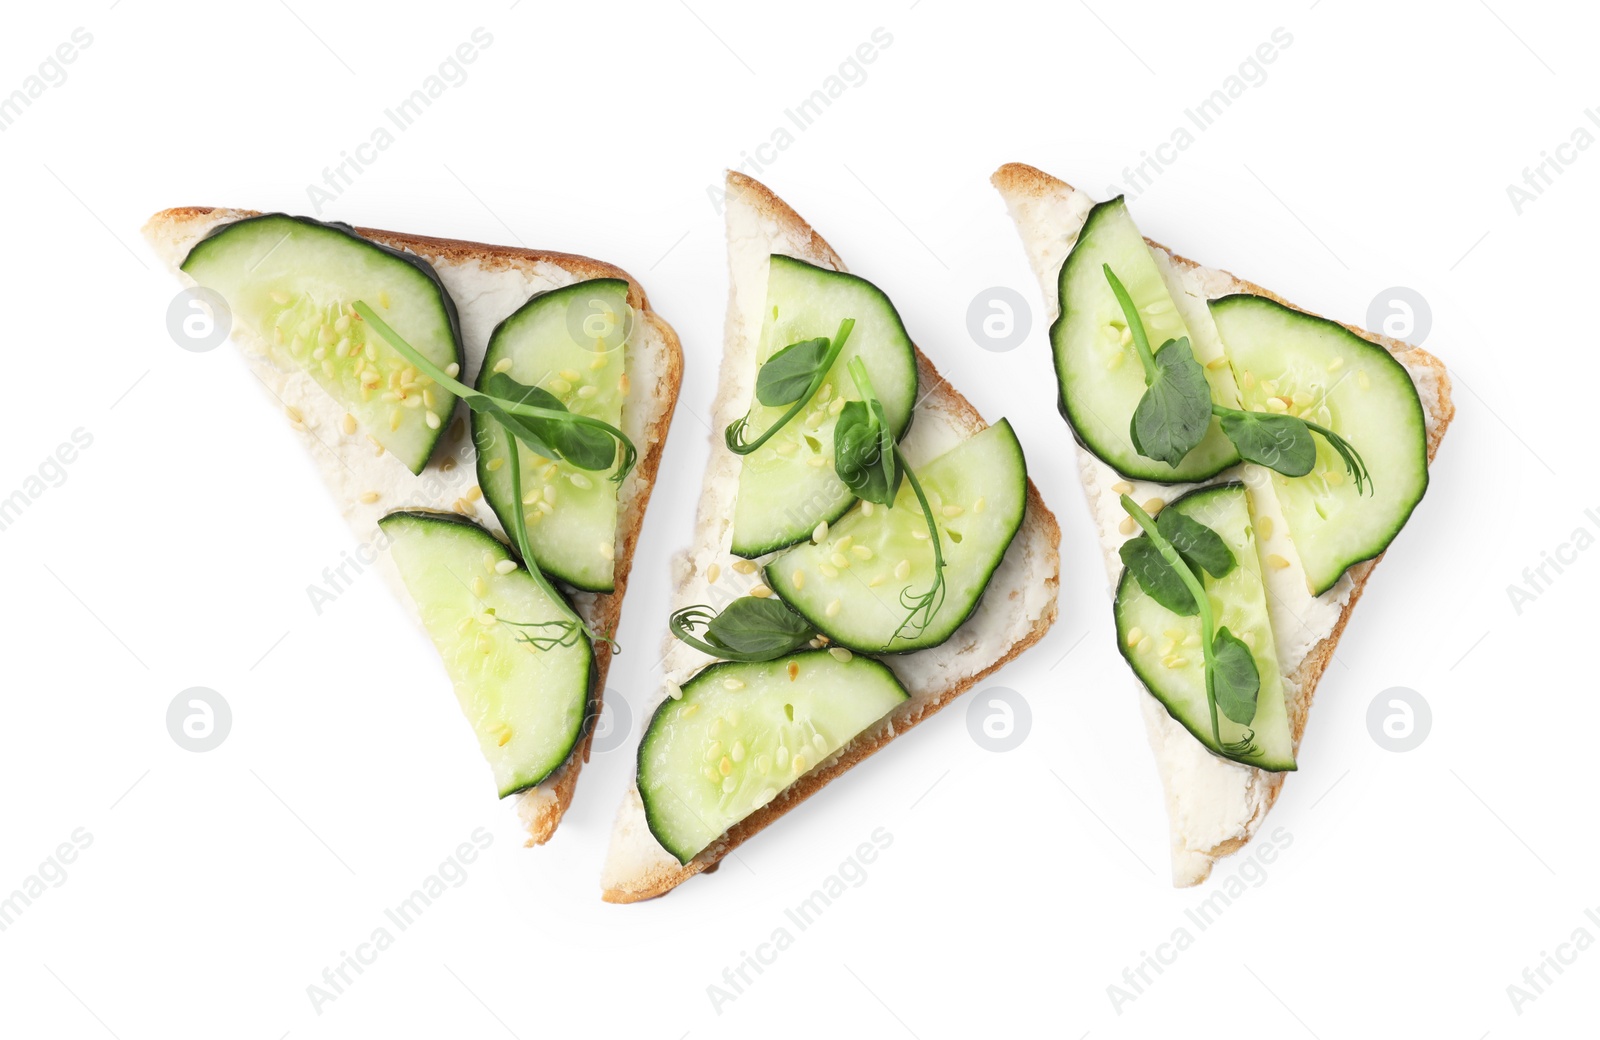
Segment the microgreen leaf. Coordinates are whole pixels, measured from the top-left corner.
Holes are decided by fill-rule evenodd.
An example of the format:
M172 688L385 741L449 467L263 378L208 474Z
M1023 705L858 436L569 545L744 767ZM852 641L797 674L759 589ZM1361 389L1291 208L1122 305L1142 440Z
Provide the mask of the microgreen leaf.
M1251 649L1225 626L1218 630L1212 645L1211 665L1213 689L1216 703L1222 714L1239 725L1247 725L1255 718L1260 687L1260 677Z
M787 405L804 398L818 367L827 357L831 341L824 336L794 343L779 350L763 364L758 373L755 393L758 401L765 406Z
M1213 410L1218 415L1223 433L1232 441L1242 458L1248 462L1259 464L1287 476L1298 477L1310 472L1315 462L1316 448L1306 424L1297 418L1286 415L1238 410L1215 406Z
M857 357L851 359L848 370L863 399L859 401L849 401L840 412L834 430L835 470L841 481L859 498L892 508L899 489L902 474L895 451L895 441L882 405L874 393L863 362Z
M1157 517L1157 529L1173 546L1197 576L1202 568L1214 578L1220 578L1231 572L1236 563L1233 553L1215 531L1176 509L1163 509Z
M504 373L496 373L485 385L499 385L514 392L507 396L477 391L447 374L408 343L363 301L356 301L352 308L384 341L430 379L464 401L471 410L491 416L541 454L560 459L582 469L599 470L611 467L617 456L614 448L605 453L602 464L595 434L602 435L622 450L622 461L609 478L617 484L624 480L637 461L637 449L623 431L596 418L573 414L547 393L506 378L509 388L495 381ZM527 395L532 390L544 396ZM583 433L572 432L582 426Z
M733 601L719 614L709 606L695 605L677 610L669 620L670 631L680 640L709 655L730 661L759 662L774 660L807 644L814 634L808 623L775 599L746 596ZM703 628L705 639L694 634L697 627Z
M1167 341L1154 355L1154 372L1149 377L1146 391L1136 408L1130 426L1130 435L1134 446L1140 454L1175 467L1204 439L1211 417L1211 392L1202 367L1194 357L1187 337Z
M1154 542L1147 536L1141 535L1123 543L1118 552L1125 566L1141 588L1162 606L1180 616L1193 616L1199 613L1199 607L1188 586L1176 570L1170 565Z
M854 318L842 320L838 331L821 357L816 359L809 378L801 393L793 399L789 409L752 442L744 439L750 417L748 413L725 428L725 442L730 451L740 455L748 455L761 447L803 410L819 389L842 350L854 325ZM783 361L777 376L768 378L769 389L784 384L770 392L785 396L790 392L786 387L791 373L789 369L810 356L807 350L794 354L794 359ZM816 341L804 341L785 348L767 360L762 369L789 352L792 348ZM758 370L757 381L759 402L762 373Z

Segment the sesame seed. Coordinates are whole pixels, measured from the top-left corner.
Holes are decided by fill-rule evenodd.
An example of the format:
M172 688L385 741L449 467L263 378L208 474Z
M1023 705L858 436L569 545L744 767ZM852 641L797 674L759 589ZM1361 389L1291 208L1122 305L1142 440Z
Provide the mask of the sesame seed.
M1215 371L1225 367L1228 363L1226 358L1220 356L1206 363L1205 367L1209 370Z
M795 754L790 762L794 773L804 773L808 766L807 761L803 755Z
M1339 370L1344 364L1345 360L1343 356L1337 356L1327 365L1327 371L1332 372Z
M789 760L789 752L787 747L780 745L773 754L774 763L779 769L787 767ZM791 669L796 666L791 662Z
M829 463L822 455L814 455L807 459L807 464L813 468L821 468Z
M829 561L834 567L840 570L848 569L850 565L849 559L842 553L836 552L830 555Z
M864 516L869 517L873 515L875 507L874 502L863 500L861 504L861 511Z
M835 399L828 405L828 414L835 416L839 415L845 407L846 400L843 396Z
M615 552L614 545L610 542L602 541L598 543L598 549L602 557L608 560L615 560Z
M439 429L441 425L441 421L438 415L432 411L425 412L425 421L427 426L431 429L435 430Z
M1134 647L1140 642L1143 637L1142 629L1136 626L1128 631L1125 641L1127 646Z
M1251 389L1256 383L1253 373L1247 370L1243 374L1241 378L1241 383L1244 389Z
M982 513L986 507L986 499L981 496L975 500L972 506L972 511L975 513Z
M1131 495L1134 490L1134 486L1130 483L1126 481L1120 481L1112 485L1111 490L1119 495Z
M589 368L592 370L598 370L604 368L608 363L606 357L602 354L598 354L590 361Z
M1266 409L1270 412L1281 414L1287 412L1289 405L1283 398L1275 396L1267 399L1265 403Z
M732 771L733 765L731 758L727 756L723 756L718 765L719 772L725 777L729 777Z
M793 572L791 576L792 583L796 590L801 590L804 586L804 581L805 575L803 570L797 568Z
M578 382L581 378L580 373L572 369L564 369L559 372L560 377L571 382Z
M1364 369L1357 372L1357 381L1358 385L1362 390L1366 390L1370 389L1370 379Z
M539 515L549 515L553 514L553 506L551 502L546 500L542 500L535 504Z
M746 748L742 741L736 740L730 751L730 757L734 763L742 762L746 754Z
M1163 659L1163 665L1169 669L1178 669L1184 667L1188 664L1187 658L1180 656L1170 656Z
M506 575L511 573L517 570L517 564L512 560L508 559L504 559L497 562L494 568L497 574Z
M913 538L920 541L923 540L928 540L928 534L926 530L922 528L919 528L912 531Z
M758 583L750 589L750 595L759 598L766 598L772 596L772 590L764 584Z
M1290 565L1289 561L1281 555L1274 553L1267 556L1266 561L1269 566L1279 570L1288 568Z
M292 424L303 424L303 417L301 412L293 406L286 406L284 410L287 417Z
M828 652L834 659L842 663L850 661L853 656L849 649L841 647L831 647Z
M500 734L498 741L498 746L505 746L512 738L513 732L509 726L502 724L499 730Z
M1298 391L1293 394L1291 400L1294 406L1299 409L1303 409L1310 405L1313 399L1312 395L1308 392L1304 391Z
M799 666L797 662L791 661L787 667L787 673L791 682L795 681L798 677L799 673Z
M770 770L771 766L771 756L765 753L756 757L755 763L757 771L763 775L767 774Z
M1143 509L1152 516L1159 514L1166 504L1164 500L1158 497L1153 497L1146 500L1143 504Z
M961 516L965 510L959 505L950 504L943 506L941 511L943 516L947 518L953 518Z
M549 381L548 385L548 389L555 394L563 394L572 391L572 384L564 378L558 377Z
M578 397L586 399L596 396L598 392L598 388L592 385L586 385L579 387L577 393Z
M795 453L798 447L797 443L790 441L778 442L774 450L780 455L787 456Z
M273 290L269 295L273 302L280 305L284 305L288 303L290 299L288 294L279 290Z
M476 501L482 498L482 493L481 488L478 484L473 484L466 490L465 497L470 501Z
M482 576L475 576L472 585L472 590L475 596L481 598L487 594L487 584Z
M542 496L541 492L537 489L531 489L525 493L522 500L522 504L527 505L532 505L541 500Z
M1263 539L1270 539L1273 533L1274 527L1273 519L1269 516L1262 516L1257 519L1255 526L1256 532L1259 537Z
M389 427L391 431L397 430L401 424L403 416L401 410L397 408L391 410L390 416Z
M495 625L498 620L495 614L485 611L475 616L478 623L486 627Z
M909 576L911 572L911 562L907 559L903 559L897 563L894 569L894 575L897 580L906 580Z
M707 747L704 753L704 761L716 761L722 754L722 746L720 741L713 740Z
M874 554L872 549L866 546L857 545L859 546L852 546L850 552L857 558L863 560L869 560L873 558Z
M669 697L674 700L681 700L683 696L683 691L680 685L669 682L666 687L666 691ZM684 710L685 717L700 707L696 704L688 706Z
M592 481L582 473L575 472L568 475L569 481L576 487L580 489L587 490L593 487Z
M829 528L827 521L822 521L817 524L812 533L811 539L814 544L819 544L826 540L828 534Z
M360 494L360 502L367 504L372 504L378 501L380 497L379 493L375 491L368 491Z
M825 752L828 746L826 738L820 733L814 733L812 740L812 745L820 752ZM848 650L843 653L849 654Z
M819 564L819 571L826 579L838 578L839 572L831 563L824 562Z
M836 598L829 602L825 609L826 616L831 617L837 616L842 608L841 601Z
M346 412L341 419L341 430L346 435L352 435L356 432L357 424L355 417L350 413Z
M551 463L543 467L540 473L541 478L547 481L553 480L557 476L559 469L555 463Z
M746 559L738 559L732 565L732 569L736 572L742 574L749 574L753 573L758 569L755 563Z
M708 567L706 573L708 583L715 584L720 576L721 572L721 568L719 564L713 562Z
M1124 518L1120 523L1118 528L1120 533L1124 535L1132 535L1136 529L1137 525L1133 518L1130 516Z
M497 457L488 461L486 465L486 469L491 472L497 471L503 466L505 461L504 457Z
M624 396L628 396L630 385L628 374L624 373L620 378L618 382L618 386L619 392Z
M493 371L497 373L504 373L509 371L513 366L513 360L509 357L498 360L493 367Z
M868 588L875 588L882 584L886 580L883 574L878 574L868 581Z
M1159 645L1158 654L1164 658L1172 654L1176 646L1176 642L1172 639L1166 637Z

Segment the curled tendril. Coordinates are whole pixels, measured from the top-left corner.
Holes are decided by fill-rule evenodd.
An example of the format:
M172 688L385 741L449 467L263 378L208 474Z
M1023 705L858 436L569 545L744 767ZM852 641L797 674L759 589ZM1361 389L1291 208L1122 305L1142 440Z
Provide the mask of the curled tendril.
M1253 729L1246 729L1243 735L1238 741L1221 743L1222 750L1230 757L1244 757L1253 758L1262 755L1262 750L1256 742Z

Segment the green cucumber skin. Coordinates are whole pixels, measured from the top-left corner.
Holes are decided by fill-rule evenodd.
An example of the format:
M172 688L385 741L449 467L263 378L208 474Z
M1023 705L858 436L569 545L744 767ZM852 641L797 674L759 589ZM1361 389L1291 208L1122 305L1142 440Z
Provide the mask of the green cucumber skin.
M1120 592L1126 584L1135 581L1124 567L1113 587L1119 591L1112 601L1113 631L1117 633L1117 649L1133 673L1172 718L1185 728L1198 743L1213 755L1226 761L1267 772L1297 772L1297 763L1293 761L1286 765L1276 766L1242 761L1222 754L1210 746L1211 734L1204 730L1198 730L1173 711L1155 691L1157 685L1148 678L1133 655L1133 651L1121 634L1119 619ZM1248 489L1242 481L1227 481L1196 488L1175 499L1162 508L1169 509L1188 501L1198 501L1205 496L1242 489L1248 496Z
M280 212L272 212L225 223L212 229L192 247L179 268L186 270L191 261L217 245L217 241L230 231L250 225L285 220L336 232L409 265L424 275L436 290L440 306L447 318L454 350L454 362L463 369L465 364L464 344L458 310L451 296L431 263L421 257L375 241L362 235L347 223L322 221L312 218ZM454 411L454 398L452 394L452 413L441 416L441 422L428 451L417 466L407 468L419 475L430 460L449 425Z
M1008 420L1002 418L990 429L1003 428L1008 431L1021 471L1021 496L1023 505L1010 532L996 553L992 564L986 572L979 592L966 611L947 620L941 618L939 627L931 627L913 640L893 644L891 648L865 645L837 627L824 613L802 611L787 597L784 603L805 618L833 643L855 652L880 656L907 654L941 645L952 637L976 612L981 605L989 584L1026 518L1028 478L1025 455ZM782 564L784 557L780 556L765 567L763 572L767 585L783 595L789 584L782 572Z
M785 254L772 254L771 261L795 266L825 276L858 283L870 293L880 298L888 313L892 317L900 335L909 346L911 357L910 373L912 381L910 399L913 403L907 410L904 419L894 430L896 442L901 441L910 431L915 415L915 402L920 398L920 371L913 342L896 307L883 290L865 278L847 272L831 270ZM831 525L857 504L857 499L850 495L829 515L819 514L808 529L789 538L779 537L760 544L743 544L736 542L729 548L732 554L747 559L756 559L799 543L807 537L818 521L824 521ZM839 380L841 385L849 383L847 375ZM882 398L882 388L877 388ZM831 331L822 334L832 335Z
M657 723L679 702L668 697L657 706L643 732L635 756L635 781L645 807L646 823L652 835L661 847L685 866L710 844L686 856L673 848L679 843L669 834L663 832L663 828L651 810L651 799L645 795L644 778ZM683 696L689 697L695 684L714 681L725 671L740 672L745 666L737 662L722 661L711 664L697 672L682 684ZM855 666L878 670L902 695L900 705L910 699L911 694L888 666L871 657L857 656L852 660ZM809 659L831 656L829 650L800 650L769 663L779 665L793 662L802 665ZM737 827L749 818L748 814L728 828ZM780 797L792 783L779 790Z
M614 284L623 288L625 296L629 285L623 279L603 278L584 280L560 287L535 293L520 307L498 323L490 336L481 367L473 386L480 391L494 364L503 354L497 351L497 342L502 331L536 305L547 304L585 288ZM615 570L611 582L586 581L574 569L564 566L560 559L534 561L549 577L581 592L608 594L615 591ZM496 475L486 468L490 459L487 452L476 449L476 469L479 485L503 530L511 532L510 518L502 513L502 508L489 493L489 489L498 483ZM492 419L470 411L472 437L475 448L482 443L481 432ZM605 474L595 475L594 480L608 479Z
M1164 484L1199 483L1214 478L1240 461L1237 455L1220 460L1214 467L1202 469L1176 477L1172 476L1172 468L1154 460L1144 460L1150 469L1140 472L1119 464L1100 450L1080 433L1080 425L1074 416L1065 381L1061 373L1062 341L1072 314L1067 283L1074 261L1078 256L1077 246L1090 237L1097 223L1123 206L1123 196L1119 196L1092 206L1073 248L1063 261L1057 279L1059 314L1049 331L1052 353L1052 368L1057 384L1057 410L1067 424L1076 444L1124 478ZM1161 344L1152 343L1151 350L1157 349Z
M1333 587L1352 566L1377 558L1384 552L1407 523L1424 496L1431 482L1426 431L1426 414L1409 373L1389 350L1358 335L1337 321L1307 313L1257 294L1239 293L1216 298L1208 303L1214 313L1240 307L1261 307L1287 315L1332 333L1347 341L1351 350L1375 365L1388 368L1411 391L1407 400L1417 431L1417 464L1421 482L1415 494L1380 541L1356 553L1330 578L1311 591L1314 596L1320 596ZM1343 434L1360 451L1362 447L1359 432L1343 430Z
M538 786L567 766L578 749L586 746L587 739L597 725L601 709L598 663L593 645L585 638L583 642L586 649L585 714L566 753L544 774L499 791L499 797L506 798ZM527 562L521 560L514 547L501 542L483 526L470 519L454 513L415 509L394 511L379 520L380 530L393 521L410 521L455 526L468 530L477 536L493 542L526 568ZM553 587L559 602L574 619L581 620L569 600L559 589Z

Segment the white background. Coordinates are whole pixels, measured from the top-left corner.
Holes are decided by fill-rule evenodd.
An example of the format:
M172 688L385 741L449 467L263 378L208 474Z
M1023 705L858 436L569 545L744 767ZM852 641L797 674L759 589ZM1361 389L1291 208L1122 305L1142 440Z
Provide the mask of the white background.
M94 442L0 539L5 664L0 714L0 895L23 883L77 827L93 842L0 938L0 1032L16 1037L549 1036L575 1030L640 1037L1161 1035L1541 1037L1592 1033L1600 951L1586 948L1538 998L1515 1008L1506 988L1581 927L1600 939L1594 870L1595 551L1586 551L1518 614L1506 588L1582 528L1600 532L1592 420L1597 150L1577 151L1543 196L1516 211L1505 189L1583 124L1600 94L1577 5L1359 3L1191 5L949 3L555 5L532 0L376 6L125 2L28 5L0 37L0 94L11 92L79 26L94 38L68 71L1 134L8 391L0 496L11 494L80 426ZM165 330L175 285L138 237L149 213L183 203L310 211L307 190L480 25L493 45L321 215L372 226L586 253L628 268L683 338L688 375L637 561L609 696L643 706L667 609L667 555L690 538L727 292L721 220L706 194L880 26L894 38L857 84L757 173L895 300L916 340L987 416L1011 418L1062 530L1061 618L1045 640L991 681L1027 698L1033 727L1018 750L988 753L967 734L967 698L878 755L740 851L721 871L643 906L602 905L597 874L634 745L594 757L556 840L525 851L458 714L433 651L379 579L366 578L317 616L305 589L355 544L281 416L232 353L180 351ZM1226 860L1204 890L1169 888L1164 810L1129 675L1115 652L1103 570L1054 405L1043 322L1011 353L981 351L967 334L968 302L997 284L1040 298L989 174L1003 161L1028 161L1101 196L1282 26L1293 43L1132 205L1145 233L1318 311L1361 324L1389 286L1416 289L1432 309L1425 345L1451 367L1458 410L1424 502L1375 575L1319 691L1299 762L1266 826L1292 842L1269 866ZM479 826L493 833L491 850L319 1016L306 991ZM209 754L179 749L165 729L168 702L191 685L215 688L232 705L232 734ZM1432 705L1433 731L1415 752L1392 754L1368 736L1368 705L1389 687L1414 688ZM784 917L881 826L893 844L803 933ZM706 989L786 923L795 939L734 1001L715 1008ZM1135 1000L1115 1008L1107 988L1183 926L1194 940ZM1242 870L1249 889L1203 933L1184 913Z

